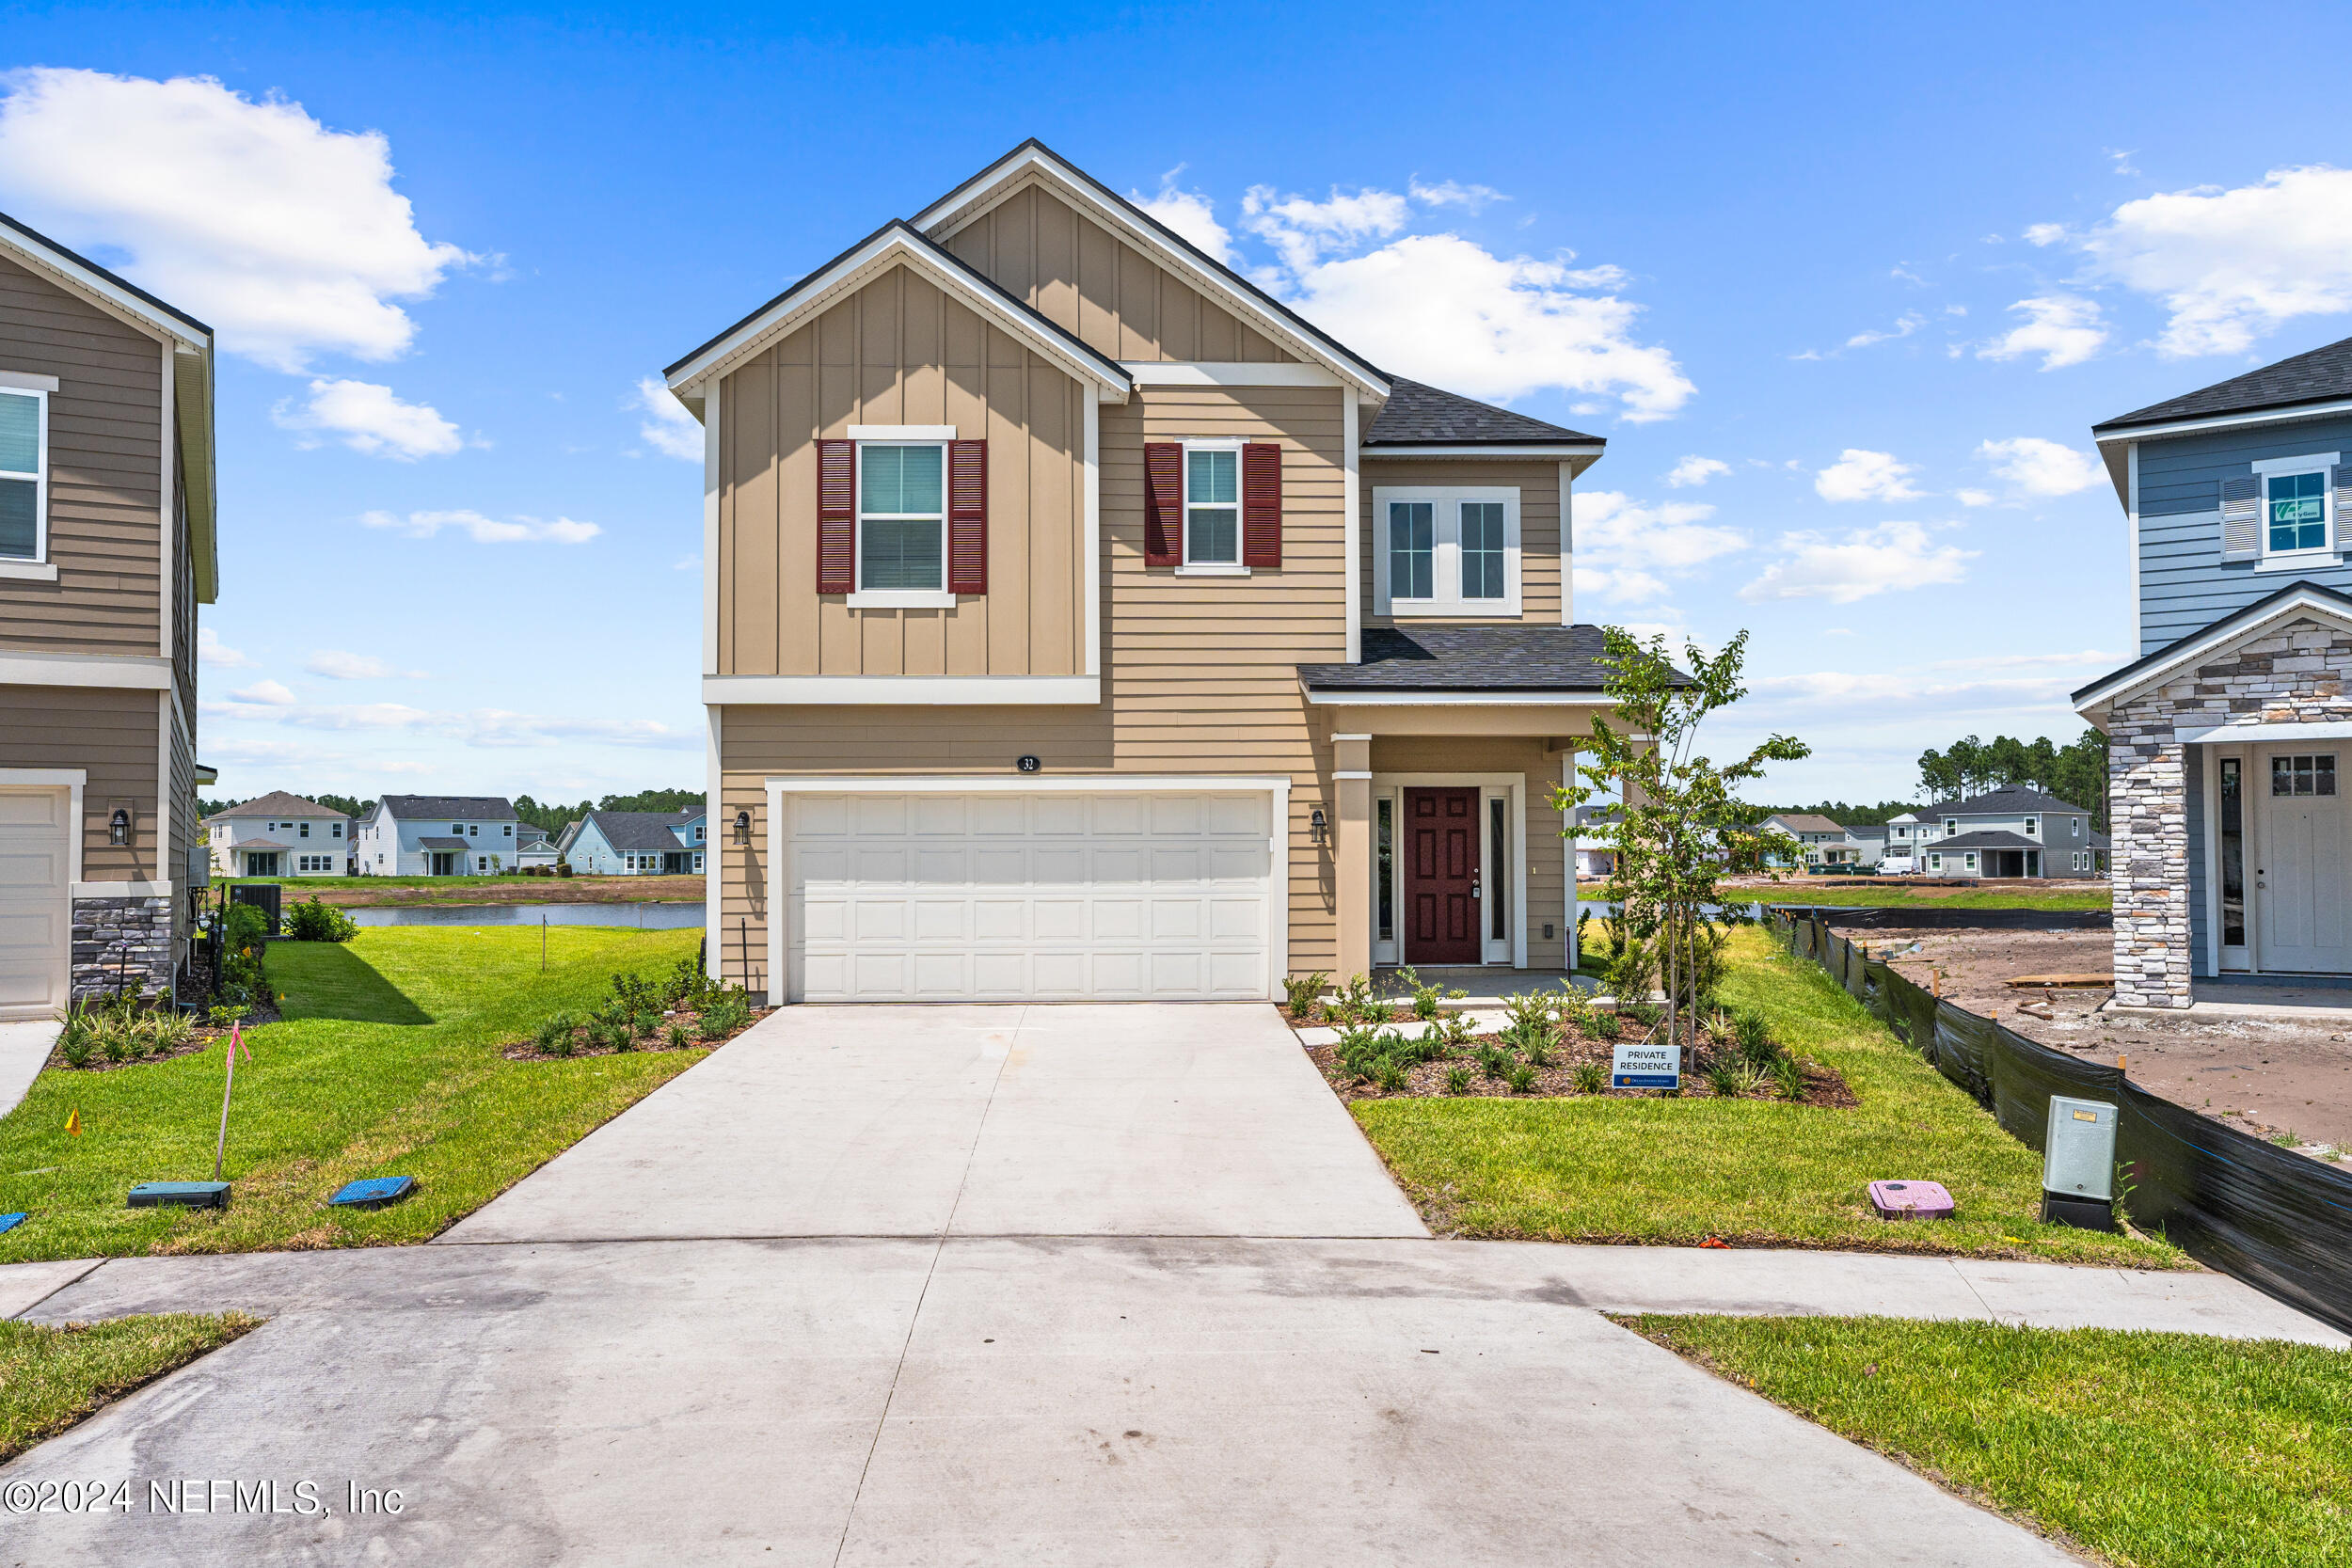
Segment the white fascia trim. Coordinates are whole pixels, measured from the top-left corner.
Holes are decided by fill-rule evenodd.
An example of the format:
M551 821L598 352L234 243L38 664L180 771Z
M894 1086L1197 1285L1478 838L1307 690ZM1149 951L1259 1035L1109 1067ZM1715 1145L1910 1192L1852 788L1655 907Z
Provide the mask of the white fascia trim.
M9 250L32 261L37 268L68 283L73 289L94 298L115 312L132 319L160 336L209 354L211 343L209 336L161 310L115 281L64 253L35 243L15 230L0 225L0 249Z
M2126 502L2128 543L2127 575L2131 622L2131 646L2137 655L2143 651L2140 553L2141 547L2139 486L2139 445L2135 441L2128 446L2126 453Z
M1102 662L1102 611L1107 568L1101 498L1100 398L1083 401L1083 483L1084 526L1082 535L1088 552L1087 562L1079 577L1084 594L1081 622L1084 643L1081 667L1086 676L1099 680Z
M1345 630L1344 662L1355 664L1361 660L1362 569L1360 467L1359 451L1361 418L1359 398L1351 393L1343 393L1343 608Z
M1467 691L1318 690L1309 688L1306 692L1309 703L1319 705L1418 706L1550 706L1613 707L1613 699L1592 693L1549 691L1508 692Z
M2308 723L2278 722L2175 728L2174 738L2177 742L2200 744L2274 743L2305 740L2330 740L2352 739L2352 721L2329 721Z
M1097 705L1101 701L1101 676L799 676L705 675L702 699L705 703L775 705Z
M2091 709L2130 698L2145 689L2169 679L2184 668L2203 660L2231 644L2257 635L2281 619L2299 614L2316 615L2340 627L2352 630L2352 620L2339 603L2321 599L2308 591L2296 593L2258 619L2208 634L2159 664L2113 678L2085 692L2074 705L2076 712L2087 716Z
M2352 400L2337 400L2323 404L2173 421L2161 424L2139 426L2093 436L2099 446L2210 431L2265 424L2297 422L2352 412Z
M723 413L720 382L715 379L706 388L701 417L705 432L703 551L703 607L702 668L707 677L718 670L720 553L720 465Z
M20 685L141 689L167 691L173 684L172 661L168 658L151 656L95 656L19 652L0 654L0 685Z
M895 227L882 232L817 277L796 286L793 293L678 368L666 381L674 394L699 382L715 381L806 319L828 309L839 299L896 264L906 264L981 316L993 322L1073 376L1097 386L1110 401L1124 401L1132 384L1115 361L1078 350L1014 303L940 260Z
M174 652L175 550L178 517L174 469L177 447L174 402L173 346L167 343L160 346L161 410L159 438L160 484L159 529L159 623L158 656L169 658Z
M61 387L58 378L53 375L10 371L0 368L0 387L24 390L57 392Z
M1500 459L1563 459L1580 456L1597 458L1606 450L1599 444L1560 444L1508 446L1466 444L1403 447L1375 445L1364 448L1363 456L1382 460L1491 458Z
M167 879L91 882L74 881L70 884L70 896L73 898L169 896L174 891L175 883Z
M1573 516L1572 506L1573 465L1564 460L1558 464L1558 486L1557 506L1559 537L1560 625L1573 626Z
M1061 194L1245 319L1263 334L1333 371L1343 382L1385 399L1391 388L1375 370L1308 335L1247 287L1211 266L1118 203L1106 200L1089 180L1040 148L1025 147L961 184L911 220L911 225L943 245L1034 174L1050 180Z
M958 438L958 427L954 425L853 425L847 427L847 437L851 440L894 441L950 441Z
M1137 386L1201 387L1208 386L1312 388L1346 386L1341 377L1320 364L1285 362L1120 361Z

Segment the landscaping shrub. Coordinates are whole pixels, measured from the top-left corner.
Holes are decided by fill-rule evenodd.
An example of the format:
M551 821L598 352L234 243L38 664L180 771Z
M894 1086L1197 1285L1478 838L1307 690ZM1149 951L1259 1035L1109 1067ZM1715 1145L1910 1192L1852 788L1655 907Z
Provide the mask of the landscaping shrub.
M1510 1054L1498 1046L1491 1043L1480 1049L1476 1058L1481 1071L1489 1078L1502 1079L1512 1066L1513 1059Z
M1393 1058L1386 1058L1376 1068L1375 1080L1384 1092L1398 1092L1407 1088L1409 1082L1407 1071L1403 1063Z
M1720 1097L1734 1098L1746 1092L1752 1081L1738 1058L1727 1053L1715 1056L1710 1062L1705 1076L1712 1092Z
M1303 1017L1311 1013L1321 994L1327 977L1325 972L1318 971L1304 976L1285 975L1282 982L1287 1007L1294 1017Z
M357 923L340 909L325 905L315 894L310 899L294 904L284 914L285 932L292 941L347 942L358 934Z
M1617 1010L1621 1020L1631 1022L1645 1029L1655 1027L1663 1018L1662 1008L1645 1001L1637 1001L1632 1003L1621 1005Z
M673 1049L683 1049L691 1044L691 1035L683 1022L671 1022L665 1033L665 1039L668 1046Z
M729 986L719 990L700 1010L699 1037L706 1042L721 1040L748 1024L750 1018L749 995L742 989Z
M578 1022L568 1011L560 1011L542 1021L534 1034L534 1040L540 1051L557 1054L568 1053ZM563 1046L559 1051L559 1040Z
M1532 1065L1518 1064L1510 1068L1503 1076L1510 1092L1516 1095L1533 1092L1536 1080L1536 1070Z
M1472 1085L1473 1074L1470 1068L1457 1065L1449 1068L1445 1073L1444 1082L1446 1094L1457 1096L1469 1094Z
M1578 1093L1590 1095L1602 1093L1609 1085L1610 1070L1599 1062L1587 1060L1578 1064L1572 1073L1573 1085Z
M631 1033L638 1038L652 1038L659 1033L661 1023L660 1012L647 1010L634 1014L630 1022Z
M1374 1024L1386 1024L1395 1020L1397 1011L1395 1006L1386 1001L1367 999L1357 1009L1358 1016L1365 1022Z
M225 948L232 952L240 952L259 945L268 933L268 918L260 907L243 903L230 903L224 911L222 929Z
M1793 1101L1803 1100L1806 1092L1806 1080L1802 1065L1795 1057L1783 1053L1772 1062L1770 1069L1776 1092L1784 1099Z
M1770 1036L1767 1021L1761 1014L1752 1011L1744 1011L1735 1016L1734 1034L1741 1053L1750 1064L1759 1069L1770 1069L1779 1053L1778 1048Z
M1446 1043L1450 1046L1466 1046L1476 1037L1477 1027L1475 1021L1469 1014L1457 1012L1444 1016L1440 1024Z
M1586 1032L1598 1040L1605 1042L1613 1042L1621 1037L1622 1026L1616 1014L1608 1010L1595 1009L1584 1025Z

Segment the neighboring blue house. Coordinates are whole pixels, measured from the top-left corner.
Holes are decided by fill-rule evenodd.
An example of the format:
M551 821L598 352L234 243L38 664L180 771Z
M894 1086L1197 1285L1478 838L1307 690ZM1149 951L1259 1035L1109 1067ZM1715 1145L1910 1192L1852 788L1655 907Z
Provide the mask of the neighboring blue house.
M2129 518L2131 587L2138 658L2073 694L2077 711L2108 736L2117 1005L2169 1008L2191 1006L2199 981L2352 974L2352 815L2339 782L2352 756L2352 702L2343 690L2352 646L2352 339L2096 425L2093 433Z
M611 875L695 874L705 868L706 814L702 807L670 813L596 811L567 825L558 846L564 862L578 874Z
M510 801L504 798L387 796L377 800L362 815L354 836L355 867L358 875L451 876L507 874L518 869L519 824Z

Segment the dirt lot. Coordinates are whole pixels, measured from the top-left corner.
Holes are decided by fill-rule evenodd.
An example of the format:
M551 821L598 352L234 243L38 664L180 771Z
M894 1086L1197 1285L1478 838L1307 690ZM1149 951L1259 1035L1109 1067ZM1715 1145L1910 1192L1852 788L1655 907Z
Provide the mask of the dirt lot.
M2106 988L2020 991L2003 984L2011 975L2110 973L2113 942L2108 931L1909 930L1878 928L1843 931L1923 987L1940 971L1943 996L2044 1045L2106 1063L2122 1054L2130 1078L2143 1088L2269 1139L2291 1133L2298 1143L2352 1151L2352 1028L2343 1023L2306 1024L2252 1019L2151 1020L2147 1014L2106 1015L2095 1011L2112 994Z

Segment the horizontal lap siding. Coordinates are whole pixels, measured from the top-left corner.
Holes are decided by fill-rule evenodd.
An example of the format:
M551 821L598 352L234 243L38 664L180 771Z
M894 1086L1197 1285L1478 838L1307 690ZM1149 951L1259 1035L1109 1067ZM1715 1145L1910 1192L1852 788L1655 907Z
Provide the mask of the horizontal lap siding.
M2352 459L2352 420L2336 420L2240 432L2217 432L2140 442L2138 484L2141 653L2153 652L2299 579L2352 594L2352 568L2338 564L2291 571L2257 572L2252 562L2222 564L2219 558L2218 484L2223 478L2247 475L2252 462L2336 451Z
M1382 544L1374 512L1375 488L1386 486L1516 487L1519 490L1522 624L1560 625L1562 571L1558 463L1554 461L1404 461L1365 458L1360 467L1360 590L1366 626L1391 626L1391 618L1370 613L1375 603L1375 552ZM1416 616L1407 624L1430 624Z
M0 686L0 768L84 768L83 880L89 881L145 879L158 876L156 822L160 695L152 690ZM115 800L132 802L137 830L130 846L109 844L109 815ZM176 881L179 872L164 872Z
M726 377L721 391L720 589L719 673L793 675L1069 675L1083 670L1084 404L1093 391L913 272L899 266L884 274ZM856 610L816 592L817 439L844 436L851 424L953 424L961 436L989 439L989 591L945 610Z
M0 369L57 377L60 386L50 399L49 559L60 568L56 582L0 578L0 641L18 651L156 656L160 641L162 347L157 341L11 261L0 257Z
M1294 357L1124 238L1081 213L1048 187L1027 182L946 241L949 251L1097 351L1116 359L1232 362L1282 362Z
M1564 753L1548 752L1545 740L1535 737L1422 737L1377 736L1372 744L1372 769L1379 773L1512 774L1523 777L1527 865L1526 908L1512 913L1513 928L1525 928L1527 959L1531 968L1565 967L1566 937L1565 908L1566 858L1563 814L1553 807L1551 790L1560 781ZM1546 922L1551 924L1553 937L1543 937Z

